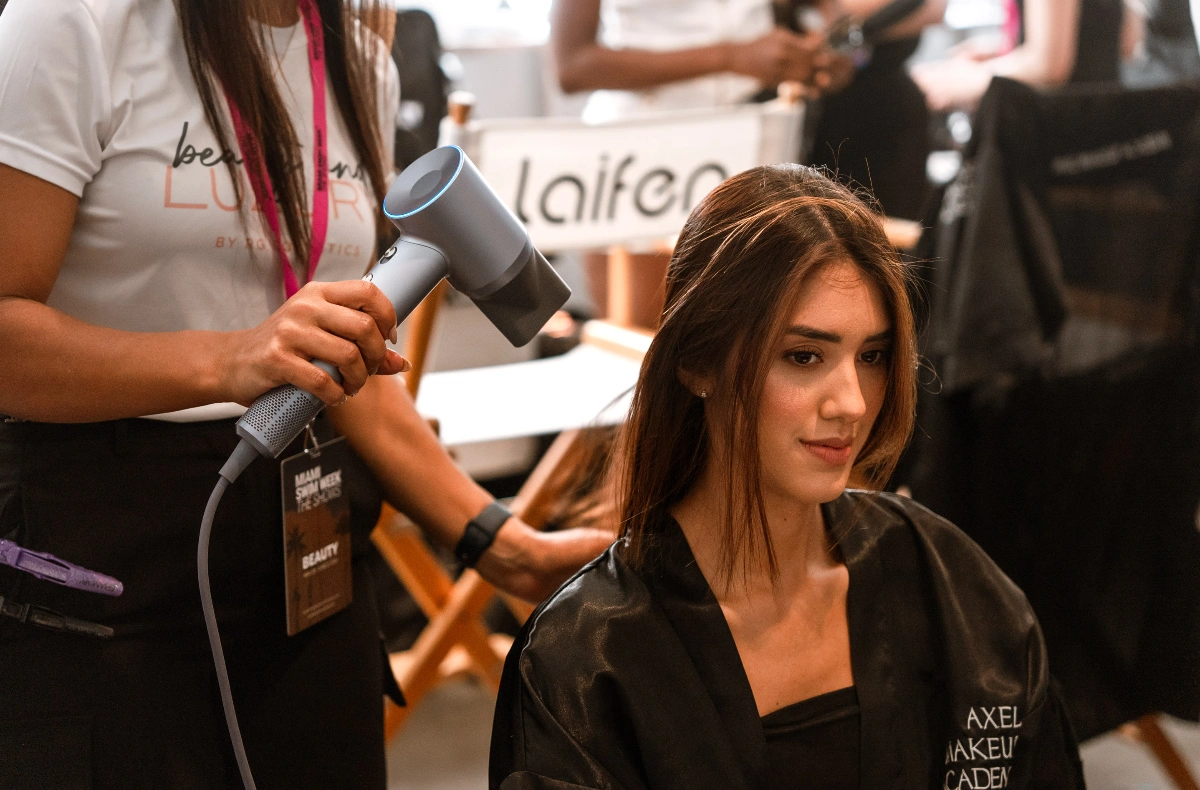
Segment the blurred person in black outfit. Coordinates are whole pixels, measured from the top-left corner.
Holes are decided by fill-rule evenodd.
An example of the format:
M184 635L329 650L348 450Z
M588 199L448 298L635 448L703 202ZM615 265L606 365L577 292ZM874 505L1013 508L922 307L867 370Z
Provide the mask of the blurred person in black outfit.
M930 149L929 116L922 93L907 73L905 63L917 49L921 29L942 20L946 4L945 0L928 0L916 11L886 32L882 43L876 44L843 89L830 92L809 108L816 115L808 147L808 161L814 165L822 165L870 189L886 215L914 219L921 217L929 193L924 169ZM877 0L844 0L816 5L800 0L784 0L776 4L779 23L801 31L818 20L827 25L843 14L862 20L888 4Z

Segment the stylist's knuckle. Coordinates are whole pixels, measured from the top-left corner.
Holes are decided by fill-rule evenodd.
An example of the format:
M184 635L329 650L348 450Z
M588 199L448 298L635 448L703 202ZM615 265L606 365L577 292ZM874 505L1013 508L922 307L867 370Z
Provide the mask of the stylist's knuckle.
M357 346L348 343L338 350L338 361L339 367L348 366L352 366L360 361L360 355Z
M364 302L369 303L375 302L379 300L385 300L381 290L371 282L363 280L358 280L354 282L354 291L356 298Z
M327 394L331 393L332 389L337 387L336 383L328 374L312 365L308 365L302 376L305 383L303 388L325 399Z
M275 342L283 346L294 345L302 336L306 329L306 324L294 319L290 319L282 322L274 338Z
M353 320L353 330L355 337L362 338L367 338L373 333L378 334L375 322L370 316L364 313L357 313Z
M310 321L316 314L318 310L318 303L310 299L297 299L293 304L291 309L284 318L285 322L295 323L299 321Z
M275 364L279 364L285 361L289 355L289 347L278 334L270 339L266 346L265 352L268 360Z

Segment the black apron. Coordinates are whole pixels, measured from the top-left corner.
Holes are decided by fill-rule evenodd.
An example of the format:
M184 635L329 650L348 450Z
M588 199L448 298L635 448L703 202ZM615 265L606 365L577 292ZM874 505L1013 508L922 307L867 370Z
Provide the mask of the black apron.
M180 424L137 419L81 425L0 423L0 536L117 578L126 585L122 597L110 598L60 587L0 566L0 595L112 627L116 636L106 640L45 630L0 616L0 788L129 789L240 788L202 618L196 573L196 546L201 517L221 466L238 441L231 420ZM369 472L356 457L346 481L350 490L355 602L348 608L292 638L286 637L279 463L259 458L226 493L217 514L211 544L212 588L246 750L259 788L384 788L386 784L382 718L383 660L371 583L362 559L382 502ZM318 420L318 433L329 439L333 430ZM282 457L300 451L299 440Z

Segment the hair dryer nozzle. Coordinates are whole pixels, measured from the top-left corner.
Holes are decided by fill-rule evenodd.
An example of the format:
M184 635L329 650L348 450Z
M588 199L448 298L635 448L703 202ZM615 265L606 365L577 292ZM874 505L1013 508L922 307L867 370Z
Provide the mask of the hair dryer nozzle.
M448 260L448 279L455 288L469 297L510 342L519 346L529 342L570 295L570 290L534 246L523 226L489 186L463 151L454 145L431 150L407 167L392 185L384 202L384 212L404 234L436 244Z
M532 340L551 317L569 298L570 290L540 252L530 245L528 254L513 278L493 293L484 297L471 297L475 304L515 347L523 346Z

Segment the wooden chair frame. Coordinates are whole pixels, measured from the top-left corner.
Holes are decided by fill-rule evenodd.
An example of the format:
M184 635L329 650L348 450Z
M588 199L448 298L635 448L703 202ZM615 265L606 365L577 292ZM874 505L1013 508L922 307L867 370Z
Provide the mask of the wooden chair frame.
M480 618L497 591L475 571L468 568L455 582L431 551L417 526L386 504L370 538L386 562L409 591L429 622L411 649L389 655L392 670L409 704L404 709L387 701L385 711L385 738L391 739L426 694L445 680L468 673L492 688L498 689L503 663L513 640L508 636L490 633ZM542 528L571 471L585 455L585 429L563 431L549 447L510 505L512 512L533 528ZM406 387L414 400L427 362L430 339L446 286L444 280L411 314L403 353L413 366L406 378ZM531 604L501 593L501 599L520 623L533 611Z

